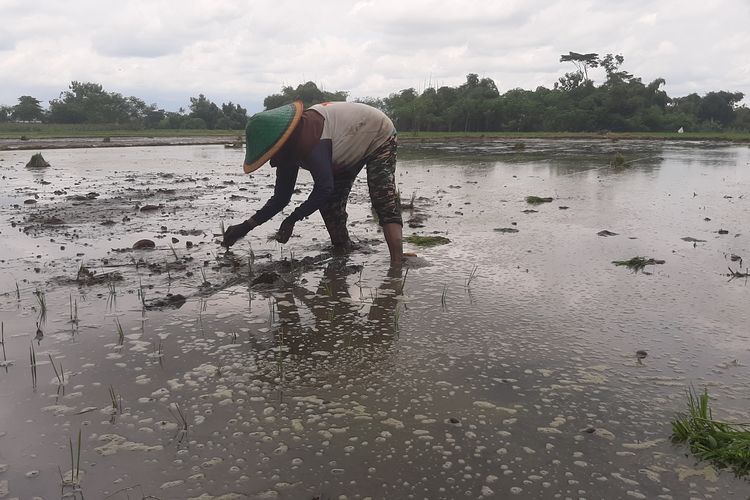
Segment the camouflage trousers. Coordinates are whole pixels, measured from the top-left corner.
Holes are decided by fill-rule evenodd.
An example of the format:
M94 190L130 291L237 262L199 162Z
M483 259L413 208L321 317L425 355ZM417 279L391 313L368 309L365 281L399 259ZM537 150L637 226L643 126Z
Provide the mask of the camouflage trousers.
M339 247L348 247L351 243L347 227L348 215L346 211L346 206L351 189L358 174L366 164L367 179L372 205L379 218L379 224L396 223L403 225L400 198L396 187L395 176L397 138L395 134L376 150L357 167L348 170L334 176L334 192L330 200L320 211L334 246Z

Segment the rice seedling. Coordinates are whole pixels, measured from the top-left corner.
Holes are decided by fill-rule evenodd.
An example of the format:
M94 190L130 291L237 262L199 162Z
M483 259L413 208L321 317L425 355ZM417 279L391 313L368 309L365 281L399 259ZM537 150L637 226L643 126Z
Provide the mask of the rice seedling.
M416 197L416 191L414 191L411 196L409 203L405 203L401 202L401 205L402 209L413 210L414 208L414 204Z
M61 386L65 384L65 378L62 363L60 363L60 369L58 373L58 371L54 361L51 355L52 354L48 354L49 359L59 384Z
M223 240L226 231L225 229L225 225L223 220L220 220L220 233Z
M120 415L122 412L122 399L121 395L117 394L116 390L114 389L113 385L110 385L108 390L111 404L113 410L113 414L119 413Z
M69 449L71 462L70 479L63 477L61 470L60 473L62 483L63 493L64 493L65 488L73 487L74 491L79 491L80 481L80 469L81 447L82 440L81 437L81 430L79 429L76 445L75 448L72 440L69 436Z
M172 244L169 244L169 247L174 257L176 262L179 262L179 257L175 249Z
M178 431L176 436L178 444L187 438L189 428L189 424L185 415L178 403L171 403L168 409L172 417L175 421L179 427Z
M625 158L622 154L618 152L614 156L611 161L610 165L616 167L623 167L626 163Z
M44 334L42 330L39 322L36 322L36 328L35 341L36 339L39 345L44 336Z
M0 322L0 345L2 345L3 357L4 364L5 363L7 363L7 359L6 352L4 334L4 322Z
M529 204L533 205L537 205L545 203L549 203L553 201L553 198L549 197L527 196L524 200Z
M116 331L118 336L118 345L123 345L124 341L124 331L122 326L119 320L119 318L115 318L114 321L116 327Z
M143 318L144 316L145 318L147 308L146 301L146 297L145 290L142 283L141 277L139 274L139 280L138 297L140 300L142 308L141 310Z
M465 282L465 288L469 288L472 281L476 278L478 266L474 264L474 266L468 277Z
M74 300L71 293L70 298L70 323L75 325L79 323L78 313L77 300L76 298L74 302Z
M706 389L699 395L692 386L687 392L687 411L678 413L672 421L672 442L677 443L686 443L693 454L701 460L709 461L718 468L731 470L737 477L744 477L750 474L750 423L731 423L714 420L709 403L709 396Z
M210 287L211 283L207 280L206 275L204 270L201 266L199 269L202 277L202 282L200 286L201 287Z
M394 315L393 319L394 323L394 327L398 328L401 315L401 310L399 305L397 305L394 311Z
M404 274L399 292L398 294L401 295L403 295L409 270L409 268L407 268Z
M444 284L443 290L441 296L441 305L443 309L447 309L447 284Z
M42 290L36 289L34 293L39 307L40 320L42 323L46 322L47 309L46 296L45 292Z
M647 265L652 265L663 264L666 262L663 260L662 260L637 256L628 260L616 261L611 262L617 266L622 266L626 267L631 270L635 273L642 272Z
M727 281L731 281L735 279L741 278L745 278L746 282L748 277L750 277L750 272L746 267L746 271L744 273L739 269L735 271L728 267L729 272L727 275L730 279Z
M37 383L38 379L37 374L37 365L36 354L32 344L29 349L30 357L31 374L32 380L32 385L33 389L37 389Z
M108 294L106 302L108 309L116 309L117 295L117 290L115 282L111 280L107 280Z
M417 246L424 247L430 247L450 243L450 239L440 236L421 236L413 234L403 239L407 242Z
M275 304L272 297L268 297L269 311L269 326L272 326L273 324L276 312L275 309Z
M17 280L15 283L16 287L16 293L17 301L20 301L21 297L19 285Z

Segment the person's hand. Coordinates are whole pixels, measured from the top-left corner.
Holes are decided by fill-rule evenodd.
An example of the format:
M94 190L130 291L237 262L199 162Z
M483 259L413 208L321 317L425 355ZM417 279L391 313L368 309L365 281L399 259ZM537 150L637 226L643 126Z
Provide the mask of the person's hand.
M229 226L225 231L223 236L223 240L221 244L223 247L228 248L233 245L237 241L243 237L252 229L252 225L247 221L240 224Z
M294 226L294 222L290 222L285 220L282 223L279 229L276 234L275 239L279 242L283 244L288 242L292 234Z

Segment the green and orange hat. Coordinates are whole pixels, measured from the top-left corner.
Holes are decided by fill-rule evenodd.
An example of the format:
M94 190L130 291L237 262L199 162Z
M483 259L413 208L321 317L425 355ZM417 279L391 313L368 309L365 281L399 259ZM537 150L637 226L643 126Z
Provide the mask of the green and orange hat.
M300 100L289 104L255 114L248 121L246 128L246 155L243 167L244 173L250 173L256 170L269 160L284 145L291 135L299 121L303 111L303 104Z

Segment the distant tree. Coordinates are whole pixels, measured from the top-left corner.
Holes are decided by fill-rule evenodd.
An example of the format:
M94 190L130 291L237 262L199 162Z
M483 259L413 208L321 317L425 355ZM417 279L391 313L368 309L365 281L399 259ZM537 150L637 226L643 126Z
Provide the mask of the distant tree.
M55 123L93 123L124 124L132 122L133 103L138 101L143 102L135 98L124 98L120 93L110 93L105 91L100 84L88 82L81 82L73 81L68 90L61 93L59 99L50 100L49 121Z
M272 94L264 99L264 105L266 109L272 109L292 102L296 100L301 100L304 106L308 107L318 103L336 101L346 101L349 92L343 91L330 92L320 90L314 82L309 81L303 84L298 85L296 89L290 86L283 86L280 94Z
M248 118L246 109L241 107L239 104L233 104L231 101L227 103L222 103L221 108L223 116L223 120L219 120L223 126L217 125L217 128L237 130L240 130L245 128Z
M166 112L164 118L158 123L158 128L163 129L179 129L183 128L182 124L188 119L184 114L176 112Z
M206 98L203 94L199 94L199 97L190 97L190 111L189 115L190 119L198 119L203 120L204 128L212 129L216 128L217 122L222 116L222 111L217 105ZM185 127L188 128L197 128L195 127ZM195 124L199 122L191 122Z
M596 68L600 64L597 53L589 53L583 54L570 51L567 55L560 55L560 62L569 62L573 63L577 71L582 75L584 80L589 80L588 75L588 68Z
M727 126L733 123L734 117L734 106L745 97L742 92L733 92L719 91L717 92L710 92L704 96L698 108L698 118L705 122L715 122L723 126Z
M32 121L41 120L44 116L44 111L40 105L41 101L31 96L22 96L18 98L19 103L12 108L12 118L17 121Z
M10 121L12 112L12 107L3 105L0 105L0 122L6 122Z
M354 102L365 104L385 112L386 107L383 98L364 97L359 98L355 98Z
M183 121L180 128L187 129L207 129L208 127L207 123L201 118L193 117L189 117Z
M624 57L620 54L614 55L608 53L608 54L599 60L599 65L604 68L607 76L607 83L612 84L622 82L626 82L634 76L626 71L621 71L620 68L624 61Z

